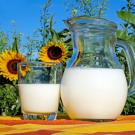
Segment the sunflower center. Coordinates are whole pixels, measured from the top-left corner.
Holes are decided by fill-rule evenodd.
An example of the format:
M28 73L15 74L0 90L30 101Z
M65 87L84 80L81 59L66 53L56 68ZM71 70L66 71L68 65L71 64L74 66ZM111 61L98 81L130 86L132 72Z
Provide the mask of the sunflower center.
M15 60L10 60L7 64L8 71L13 74L17 74L17 63L22 62L19 60L17 60L13 59Z
M52 47L48 48L47 54L50 59L55 60L56 60L62 57L62 51L60 47L54 46L50 46Z

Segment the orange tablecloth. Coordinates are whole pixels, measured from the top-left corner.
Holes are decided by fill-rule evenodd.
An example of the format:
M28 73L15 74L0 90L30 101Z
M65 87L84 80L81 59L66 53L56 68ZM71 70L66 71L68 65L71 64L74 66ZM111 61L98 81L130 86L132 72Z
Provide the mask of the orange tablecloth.
M0 134L3 135L135 135L135 115L131 115L133 116L120 116L117 120L110 122L94 122L86 121L72 120L60 119L52 121L38 120L21 120L21 118L19 117L0 117Z

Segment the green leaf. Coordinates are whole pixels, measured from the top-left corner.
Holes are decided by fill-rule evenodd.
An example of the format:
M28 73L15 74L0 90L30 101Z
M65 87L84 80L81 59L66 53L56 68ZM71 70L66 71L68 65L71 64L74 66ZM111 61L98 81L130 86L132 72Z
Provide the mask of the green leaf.
M125 41L129 40L130 36L129 38L128 33L125 29L124 31L118 30L116 34L117 34L117 37L118 39L127 40Z
M59 37L57 33L54 29L51 29L50 32L51 32L52 40L55 41L59 40Z
M19 48L18 50L19 47L18 46L18 41L17 37L14 37L14 41L12 45L12 50L16 52L19 52Z
M131 42L135 42L135 36L133 35L129 35L127 30L121 31L122 30L117 30L117 34L116 32L117 36L117 38L125 41Z
M50 31L52 38L53 41L57 41L59 38L58 34L57 33L53 28L53 15L50 20Z
M121 18L123 20L133 25L135 25L135 15L134 15L131 13L127 11L118 11L117 14L117 16Z

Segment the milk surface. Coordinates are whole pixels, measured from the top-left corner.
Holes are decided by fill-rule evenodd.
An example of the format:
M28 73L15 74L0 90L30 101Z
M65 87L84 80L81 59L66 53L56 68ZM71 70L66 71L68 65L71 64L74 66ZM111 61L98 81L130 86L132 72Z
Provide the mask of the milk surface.
M62 99L65 109L71 118L76 119L114 119L119 116L122 111L126 101L127 95L127 84L124 72L120 69L116 69L98 68L67 68L64 73L64 75L62 80L61 91L61 95Z
M32 113L46 113L57 112L58 108L60 89L60 84L19 84L19 92L21 100L21 107L23 112Z

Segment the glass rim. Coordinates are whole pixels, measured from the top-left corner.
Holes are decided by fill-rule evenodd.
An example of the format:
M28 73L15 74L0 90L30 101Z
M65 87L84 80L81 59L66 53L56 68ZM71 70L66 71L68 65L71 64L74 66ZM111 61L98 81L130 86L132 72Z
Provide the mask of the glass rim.
M20 62L17 64L18 66L21 65L25 65L36 66L34 67L38 66L42 66L43 64L43 66L52 65L56 65L54 66L58 65L62 65L62 63L54 62L47 62L33 61L27 61L25 62Z

